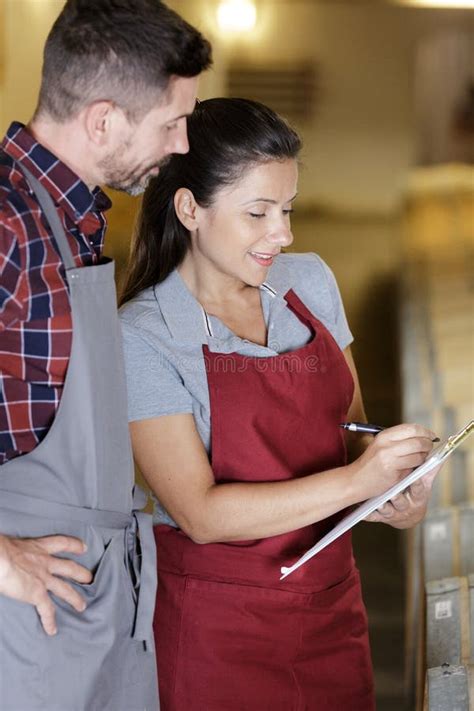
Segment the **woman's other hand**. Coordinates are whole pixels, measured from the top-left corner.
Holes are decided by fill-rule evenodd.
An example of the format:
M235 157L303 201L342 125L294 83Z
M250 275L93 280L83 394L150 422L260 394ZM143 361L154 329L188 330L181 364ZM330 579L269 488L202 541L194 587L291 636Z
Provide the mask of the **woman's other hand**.
M432 488L433 482L442 465L437 467L410 486L407 490L403 492L390 501L386 502L383 506L369 515L365 520L371 522L384 523L388 524L397 529L404 529L413 527L421 521L425 516Z

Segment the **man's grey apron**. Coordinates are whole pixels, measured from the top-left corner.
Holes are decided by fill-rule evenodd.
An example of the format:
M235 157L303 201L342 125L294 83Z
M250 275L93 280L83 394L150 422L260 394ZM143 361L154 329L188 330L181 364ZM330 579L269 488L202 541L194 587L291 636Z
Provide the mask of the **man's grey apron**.
M58 632L53 638L45 635L34 607L0 595L0 710L7 711L155 711L159 709L152 625L156 583L156 566L151 517L137 510L145 505L145 495L138 489L133 497L133 467L127 422L125 381L113 275L113 261L76 269L67 239L51 197L42 185L22 167L50 226L65 265L73 322L72 350L61 401L49 433L32 452L0 466L0 531L8 536L30 537L59 534L75 535L86 542L89 550L82 556L70 556L95 573L90 585L74 584L88 603L82 614L55 597Z

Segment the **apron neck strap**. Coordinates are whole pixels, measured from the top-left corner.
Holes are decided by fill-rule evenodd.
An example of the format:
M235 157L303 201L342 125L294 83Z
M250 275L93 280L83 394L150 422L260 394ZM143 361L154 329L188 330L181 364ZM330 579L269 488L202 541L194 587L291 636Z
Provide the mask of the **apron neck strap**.
M310 330L315 330L317 321L314 316L291 288L285 295L284 298L288 306L302 323L310 328Z
M75 264L73 255L67 239L66 234L55 205L49 193L39 180L32 175L30 171L22 165L20 167L36 197L46 219L50 226L66 270L75 268Z

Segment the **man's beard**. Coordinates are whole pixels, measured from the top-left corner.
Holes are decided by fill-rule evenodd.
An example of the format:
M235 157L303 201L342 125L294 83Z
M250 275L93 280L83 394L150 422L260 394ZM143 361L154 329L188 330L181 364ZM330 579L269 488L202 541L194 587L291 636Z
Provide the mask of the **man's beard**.
M167 156L158 162L150 165L144 170L137 172L137 170L127 172L128 168L115 159L115 157L106 157L102 162L100 166L104 174L104 184L109 188L126 193L132 196L138 196L144 193L149 183L157 175L151 175L149 172L156 168L162 169L169 161L172 156Z

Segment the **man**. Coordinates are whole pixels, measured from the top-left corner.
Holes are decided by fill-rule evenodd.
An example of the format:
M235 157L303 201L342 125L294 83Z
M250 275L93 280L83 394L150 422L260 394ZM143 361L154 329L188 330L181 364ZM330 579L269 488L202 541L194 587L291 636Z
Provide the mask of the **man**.
M116 319L112 264L102 258L105 217L110 201L97 186L103 184L133 195L141 194L168 154L187 152L186 118L195 105L198 75L211 64L210 44L194 29L158 0L68 0L46 41L40 97L35 114L28 127L13 122L0 149L0 464L0 706L3 711L157 711L158 701L151 623L156 577L150 518L137 511L144 505L136 493L132 502L133 470L128 434L122 359Z

